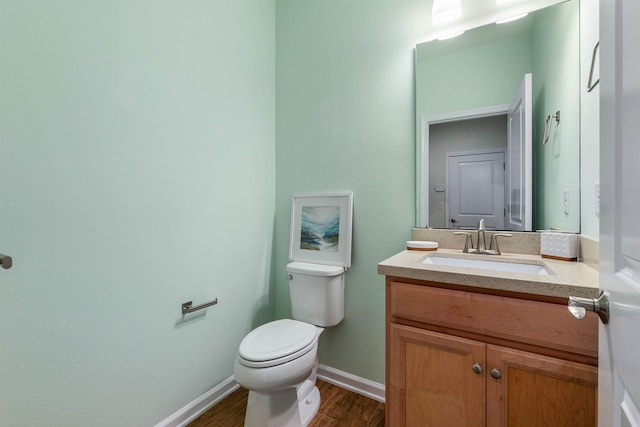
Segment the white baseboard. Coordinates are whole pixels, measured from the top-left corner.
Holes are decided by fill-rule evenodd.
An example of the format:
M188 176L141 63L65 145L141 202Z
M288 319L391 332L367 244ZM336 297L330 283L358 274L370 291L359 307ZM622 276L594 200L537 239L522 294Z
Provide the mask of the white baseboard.
M323 380L330 383L370 398L383 403L385 402L385 385L371 381L325 365L320 364L318 371L318 377Z
M155 427L183 427L192 421L214 405L236 390L240 387L236 382L233 376L227 379L170 416L156 425Z
M156 425L155 427L183 427L240 387L236 382L233 376L227 379L170 416ZM327 382L384 403L385 399L385 386L381 384L321 364L318 369L318 377Z

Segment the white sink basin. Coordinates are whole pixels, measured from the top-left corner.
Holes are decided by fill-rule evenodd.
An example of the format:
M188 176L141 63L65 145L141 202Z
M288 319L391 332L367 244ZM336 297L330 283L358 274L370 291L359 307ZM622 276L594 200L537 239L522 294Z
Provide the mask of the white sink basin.
M422 261L423 264L427 264L448 266L481 269L485 270L500 271L541 275L551 275L550 271L542 265L514 262L494 261L474 259L451 257L429 256Z

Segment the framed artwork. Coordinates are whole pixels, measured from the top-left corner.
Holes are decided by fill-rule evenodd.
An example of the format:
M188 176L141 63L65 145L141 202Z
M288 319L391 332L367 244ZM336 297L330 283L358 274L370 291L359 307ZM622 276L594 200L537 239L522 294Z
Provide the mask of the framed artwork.
M351 263L352 217L353 194L351 192L320 195L297 195L293 196L289 256L291 260L313 263L350 267Z

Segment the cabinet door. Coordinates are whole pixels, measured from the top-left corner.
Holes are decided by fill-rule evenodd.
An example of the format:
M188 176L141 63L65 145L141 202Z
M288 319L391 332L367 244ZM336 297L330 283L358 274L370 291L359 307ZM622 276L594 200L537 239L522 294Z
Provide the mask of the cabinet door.
M487 426L505 426L530 427L548 426L581 427L596 426L597 414L597 367L582 364L497 346L487 345ZM494 368L499 372L492 372Z
M485 347L484 343L402 325L390 323L389 398L387 404L387 425L396 427L463 426L483 426L485 417L485 373L474 373L474 364L478 364L484 371Z

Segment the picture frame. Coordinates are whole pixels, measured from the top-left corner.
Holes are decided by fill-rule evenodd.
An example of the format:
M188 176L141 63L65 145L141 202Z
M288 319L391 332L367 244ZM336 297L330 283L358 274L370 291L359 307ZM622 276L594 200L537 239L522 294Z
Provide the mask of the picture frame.
M290 260L303 262L350 267L351 263L353 192L338 193L314 195L293 195L289 255Z

